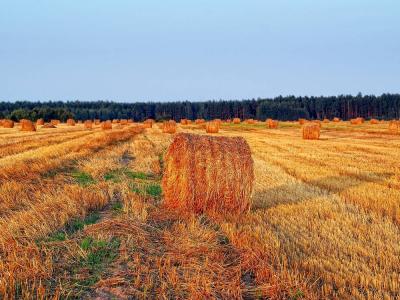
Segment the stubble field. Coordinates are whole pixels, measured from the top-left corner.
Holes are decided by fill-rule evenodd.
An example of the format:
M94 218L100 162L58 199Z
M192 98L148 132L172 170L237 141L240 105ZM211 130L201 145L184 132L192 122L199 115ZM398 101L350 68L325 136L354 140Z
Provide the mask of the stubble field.
M162 132L157 125L145 129L138 123L103 131L97 126L87 131L80 123L75 126L60 125L55 129L39 129L35 132L20 132L17 128L0 128L0 299L57 299L61 298L136 299L158 298L163 299L245 298L290 299L395 299L400 297L400 135L388 134L388 123L352 125L348 122L323 123L320 140L303 140L298 122L280 122L278 129L268 129L264 124L223 124L217 136L242 136L249 144L254 162L255 182L250 212L242 216L181 214L163 207L161 184L164 155L174 136ZM178 125L178 132L205 134L205 130L197 125Z

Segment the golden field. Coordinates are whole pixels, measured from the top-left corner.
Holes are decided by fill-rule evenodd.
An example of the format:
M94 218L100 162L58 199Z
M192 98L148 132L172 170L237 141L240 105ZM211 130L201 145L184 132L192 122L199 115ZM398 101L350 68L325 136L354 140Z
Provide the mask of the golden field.
M141 124L113 125L113 130L102 131L98 124L91 130L85 129L83 123L73 126L59 125L54 129L38 128L36 132L20 132L18 127L0 129L0 299L133 299L242 299L398 299L400 295L400 136L388 133L388 122L374 124L366 123L353 125L349 122L323 123L319 140L303 140L299 122L279 122L278 129L269 129L264 122L236 124L222 123L216 136L242 136L249 145L254 163L255 181L250 212L241 216L182 214L164 207L160 183L164 165L163 157L175 134L163 133L162 125L144 129ZM178 125L176 131L206 134L203 124Z

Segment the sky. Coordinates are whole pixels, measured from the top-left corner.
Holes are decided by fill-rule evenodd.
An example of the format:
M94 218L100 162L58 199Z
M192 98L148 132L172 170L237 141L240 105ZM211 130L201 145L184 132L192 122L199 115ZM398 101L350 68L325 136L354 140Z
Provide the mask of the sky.
M314 96L326 95L400 93L400 1L396 0L215 0L158 0L34 0L0 0L0 101L28 100L32 101L65 100L110 100L119 102L242 99L275 97L279 95Z

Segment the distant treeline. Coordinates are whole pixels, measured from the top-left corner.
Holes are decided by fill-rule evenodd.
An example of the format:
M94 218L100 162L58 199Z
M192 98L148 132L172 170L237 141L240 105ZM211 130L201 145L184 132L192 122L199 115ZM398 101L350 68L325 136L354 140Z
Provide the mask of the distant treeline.
M284 97L280 96L272 99L258 99L235 101L176 102L124 103L119 103L104 101L83 102L79 101L63 102L59 101L55 102L0 102L0 118L7 118L18 120L23 118L34 120L42 117L47 121L51 119L59 119L63 121L71 117L78 120L95 119L125 119L130 118L136 121L141 121L147 118L152 118L158 120L174 119L178 121L183 118L194 119L200 118L209 119L227 119L237 117L244 119L251 118L261 120L268 118L283 120L295 120L299 118L318 119L338 117L345 120L356 117L387 119L400 119L400 94L383 94L379 96L364 96L360 94L356 96L346 95L327 97L298 97L292 96Z

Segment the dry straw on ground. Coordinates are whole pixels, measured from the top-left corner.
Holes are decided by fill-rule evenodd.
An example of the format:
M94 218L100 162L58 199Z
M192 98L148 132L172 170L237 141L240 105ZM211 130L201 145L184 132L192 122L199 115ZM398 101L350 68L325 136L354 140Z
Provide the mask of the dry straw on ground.
M302 129L302 133L303 139L314 140L318 140L320 137L320 125L317 123L311 122L303 125Z
M2 126L5 128L13 128L14 126L14 121L6 119L2 121Z
M71 118L66 120L68 121L67 122L66 121L67 125L71 126L75 126L76 123L74 119Z
M167 133L172 134L176 132L176 128L177 128L176 122L172 120L170 120L163 122L163 124L162 129L163 133Z
M56 126L50 123L48 123L44 124L41 128L47 129L56 128L58 128Z
M218 122L212 121L211 122L207 122L206 124L206 128L205 128L207 133L218 133L219 131L220 126Z
M143 127L146 128L152 128L152 127L155 122L153 119L146 119L143 123Z
M100 125L101 123L100 119L95 119L94 122L95 125Z
M165 204L167 207L200 213L204 212L217 213L228 213L237 214L249 211L254 178L253 161L248 143L241 137L214 137L203 135L181 133L176 135L165 156L165 169L162 184Z
M267 119L266 122L267 127L270 129L274 129L278 128L279 122L277 120Z
M112 128L112 122L109 120L102 122L101 125L102 130L111 130Z
M121 125L127 125L128 124L128 120L126 119L121 119L120 122Z
M21 131L36 131L36 128L34 124L29 120L22 120L20 121L21 127Z
M241 122L240 118L234 118L233 121L234 124L240 124Z

